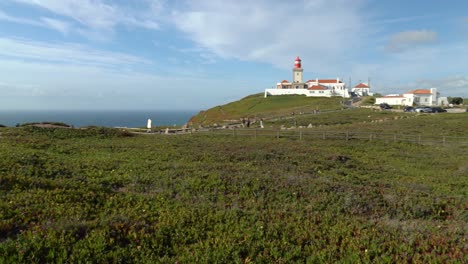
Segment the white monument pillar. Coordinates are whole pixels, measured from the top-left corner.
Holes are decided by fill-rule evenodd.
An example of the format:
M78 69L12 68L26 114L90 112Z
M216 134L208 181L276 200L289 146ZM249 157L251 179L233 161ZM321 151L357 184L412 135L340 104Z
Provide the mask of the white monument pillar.
M147 121L147 131L148 133L151 132L152 125L152 121L153 120L149 119Z

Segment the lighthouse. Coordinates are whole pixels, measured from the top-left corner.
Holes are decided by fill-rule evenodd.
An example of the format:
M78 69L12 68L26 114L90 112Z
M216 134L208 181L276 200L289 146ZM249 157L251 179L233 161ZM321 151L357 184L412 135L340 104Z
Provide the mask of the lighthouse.
M301 60L298 55L295 60L295 62L293 70L293 87L294 85L294 84L301 83L302 85L303 81L303 71L301 63Z
M309 80L304 83L303 77L303 73L302 62L299 56L294 59L293 76L292 81L284 80L280 82L276 83L276 88L269 89L265 89L265 97L272 95L304 95L308 97L324 97L341 96L344 98L349 98L350 96L347 88L345 83L338 78L334 79L320 79L318 78Z

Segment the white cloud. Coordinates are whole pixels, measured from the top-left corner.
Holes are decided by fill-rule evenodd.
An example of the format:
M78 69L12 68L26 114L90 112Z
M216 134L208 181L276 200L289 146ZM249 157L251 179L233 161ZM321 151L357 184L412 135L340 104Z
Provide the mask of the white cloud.
M60 32L65 35L68 34L71 28L70 24L66 22L55 19L44 17L42 17L41 20L42 21L51 28L56 30Z
M213 64L217 62L217 56L205 48L200 47L184 48L180 48L173 46L171 46L172 49L176 51L184 54L184 56L196 56L198 59L199 63L204 64Z
M112 28L117 23L118 17L117 10L112 6L99 1L87 0L43 0L39 1L35 0L15 0L15 1L47 9L51 12L72 18L80 23L93 28Z
M36 26L43 26L43 23L30 19L14 17L15 16L11 16L0 10L0 20L16 23L23 24L31 25Z
M423 19L436 18L442 16L439 14L424 14L422 15L417 15L401 17L397 17L381 19L380 20L378 19L374 22L372 23L377 25L380 24L388 24L403 23L415 21Z
M143 3L143 7L138 9L132 9L128 7L107 1L101 0L14 0L10 0L20 3L42 8L58 15L72 19L88 29L100 32L105 31L113 31L116 26L120 24L124 25L148 28L149 29L159 29L159 23L157 18L158 12L162 12L162 0L157 0L151 1L147 0L139 3ZM131 1L130 6L133 5Z
M88 65L97 65L103 67L110 67L123 66L142 63L145 64L151 63L147 59L121 53L111 52L94 49L86 46L70 43L61 43L55 44L35 41L7 38L0 38L0 56L11 58L60 63Z
M437 33L433 31L427 30L416 30L412 31L406 31L397 33L391 36L389 41L386 47L386 50L392 52L400 52L413 47L427 44L434 43L437 39Z
M468 87L464 86L466 73L466 65L465 61L468 61L468 46L463 43L449 43L442 45L442 44L418 47L418 49L410 49L395 53L388 53L384 59L370 63L361 63L350 65L351 75L354 80L371 78L375 92L386 94L397 93L402 93L412 89L436 87L440 89L442 95L446 96L459 94L468 97Z
M36 20L31 19L12 16L7 14L0 10L0 20L6 21L14 23L22 24L40 27L47 28L61 32L63 34L67 34L71 29L71 25L68 23L64 21L56 19L54 19L46 17L41 17L40 19Z
M332 61L339 60L340 56L351 47L359 43L363 27L362 21L363 17L359 12L362 5L359 1L330 0L332 1L312 0L292 3L288 1L273 1L261 0L257 1L237 0L214 1L208 0L200 0L198 1L187 1L188 9L183 11L174 11L172 15L173 23L198 45L205 48L222 57L270 63L282 67L290 67L294 56L299 55L306 61L313 62L316 67L326 67Z
M219 80L208 78L194 78L182 76L178 78L143 73L110 71L107 69L91 65L59 65L54 63L14 60L7 60L0 58L0 93L4 96L0 96L0 109L7 109L11 110L18 109L194 109L201 110L212 106L213 102L228 101L225 97L238 98L243 94L249 93L239 80L230 80L229 85L237 89L219 89L219 87L226 87L226 80ZM24 83L24 72L28 73L28 83Z

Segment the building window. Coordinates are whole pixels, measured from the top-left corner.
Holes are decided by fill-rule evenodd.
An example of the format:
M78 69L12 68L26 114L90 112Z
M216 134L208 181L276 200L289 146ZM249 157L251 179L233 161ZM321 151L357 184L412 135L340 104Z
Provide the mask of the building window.
M428 98L426 98L425 97L424 102L428 102Z

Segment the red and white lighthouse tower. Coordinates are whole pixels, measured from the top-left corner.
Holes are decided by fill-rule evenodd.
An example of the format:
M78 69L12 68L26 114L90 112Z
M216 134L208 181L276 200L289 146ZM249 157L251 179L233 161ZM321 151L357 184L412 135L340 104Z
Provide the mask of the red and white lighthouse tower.
M293 86L294 84L295 83L303 83L303 71L301 63L301 60L298 55L295 60L294 68L293 69Z

